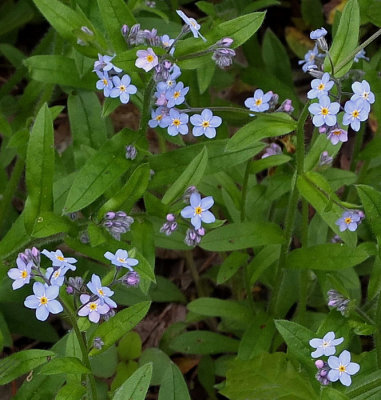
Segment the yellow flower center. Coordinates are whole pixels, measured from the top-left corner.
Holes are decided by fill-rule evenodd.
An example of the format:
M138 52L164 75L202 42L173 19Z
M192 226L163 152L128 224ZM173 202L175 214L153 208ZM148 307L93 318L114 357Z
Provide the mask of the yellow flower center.
M350 224L352 221L351 217L346 217L348 218L344 218L346 219L344 220L346 224Z
M56 257L59 261L63 261L66 259L64 257L60 256L56 256Z
M43 296L38 300L40 300L40 304L43 305L47 304L48 302L48 301L47 297Z
M329 109L325 107L322 107L321 110L321 114L324 115L328 115L329 113Z
M338 136L341 134L341 130L337 129L336 129L332 131L332 134Z
M167 82L167 86L171 87L173 85L173 81L172 80L168 80Z
M177 126L181 125L181 121L178 119L173 119L173 125Z
M21 278L25 279L28 275L28 274L27 270L23 270L21 274Z
M152 62L154 61L154 57L153 56L149 54L148 56L147 54L146 60L151 63Z
M126 89L125 85L120 85L119 89L121 89L119 90L123 92L127 90Z
M53 278L58 278L60 275L60 270L56 270L58 271L55 271L53 275L55 277Z
M108 84L108 83L107 79L103 78L103 80L102 80L104 85L107 86Z
M122 263L125 263L126 262L125 258L118 258L118 261Z
M89 307L91 311L97 310L97 304L94 302L93 302L89 304Z
M319 83L318 90L324 90L325 86L322 82L320 85Z
M192 26L196 28L197 24L195 20L193 19L191 19L189 20Z
M340 372L346 372L346 367L344 365L340 365L338 369L339 369Z
M323 342L322 346L325 347L327 347L329 344L329 342L323 341Z
M309 61L313 61L315 57L316 56L312 53L311 55L310 53L309 60Z
M175 91L177 92L174 92L173 96L175 99L179 97L181 93L179 91Z
M262 103L262 99L256 99L255 104L256 106L260 106Z
M210 124L209 121L203 121L202 123L202 127L205 128L209 127Z
M364 92L363 94L363 98L366 99L368 99L369 95L369 92Z
M101 297L102 295L103 297L104 293L102 289L98 289L98 292Z
M162 119L162 115L160 114L155 117L155 118L157 121L161 121Z
M202 211L202 208L199 206L195 208L195 214L197 215L201 215Z
M359 116L359 111L358 110L354 110L352 113L352 115L354 118L358 118Z

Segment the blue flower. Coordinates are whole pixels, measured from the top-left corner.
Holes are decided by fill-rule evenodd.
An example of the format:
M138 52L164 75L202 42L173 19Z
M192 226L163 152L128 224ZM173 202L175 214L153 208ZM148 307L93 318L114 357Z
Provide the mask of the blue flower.
M336 115L339 111L340 107L340 104L336 102L331 103L329 97L324 95L319 98L319 103L315 103L310 105L308 109L314 116L313 119L313 123L316 127L320 127L325 124L329 126L332 126L336 124Z
M321 79L316 79L312 80L311 85L311 90L307 93L307 97L310 99L318 98L324 95L328 95L328 91L331 89L335 82L331 81L330 82L330 77L329 73L324 73Z
M347 131L343 130L336 126L328 131L327 134L327 138L330 140L333 145L335 145L340 142L347 142L348 138L347 135Z
M353 130L359 131L360 127L360 121L364 121L367 120L370 110L370 104L362 99L357 99L356 101L350 100L345 103L344 108L345 113L343 117L343 125L350 125Z
M269 157L269 156L278 155L282 154L282 150L280 146L279 145L275 143L271 143L265 150L265 153L260 157L263 159Z
M356 101L356 100L360 99L367 103L372 104L375 102L375 98L374 93L370 91L370 87L369 83L365 80L364 79L361 83L359 82L354 82L352 85L352 89L354 93L351 98L352 101Z
M111 261L112 264L119 267L119 266L127 268L131 271L133 271L132 267L137 265L138 264L138 260L133 258L129 258L128 256L128 252L127 251L122 249L118 249L114 255L110 252L106 252L104 255L105 258Z
M78 311L78 316L88 316L90 321L95 323L99 322L100 316L109 313L110 307L106 304L101 304L99 299L94 301L90 301L90 296L86 294L82 294L80 297L80 300L83 305Z
M162 45L162 46L167 49L172 48L171 49L169 54L173 55L175 48L173 47L171 48L171 47L173 44L175 40L170 38L166 33L165 35L164 35L160 37Z
M112 59L116 56L110 56L98 54L98 60L94 62L94 67L93 71L102 71L106 72L111 70L112 68L117 73L123 72L122 71L122 70L111 63Z
M174 109L170 109L169 114L163 118L163 125L164 123L168 127L167 131L170 136L175 136L179 133L182 135L186 135L188 132L188 123L189 117L186 113L181 113Z
M354 58L354 62L356 62L356 63L360 61L360 59L365 59L367 61L371 60L369 58L365 56L366 53L364 49L361 49L356 55Z
M316 68L315 61L316 63L315 58L319 56L319 53L317 45L315 45L313 49L308 51L305 55L304 58L304 60L299 60L298 63L299 65L303 65L302 68L303 71L306 72L311 68Z
M330 356L328 359L328 364L331 369L328 373L328 379L332 382L336 382L338 379L345 386L350 386L352 381L351 380L351 376L357 373L360 369L360 365L356 363L351 362L351 357L350 353L345 349L338 357L334 356Z
M68 269L67 267L60 267L56 268L50 267L46 269L45 278L49 280L50 285L62 286L64 282L64 276Z
M201 115L197 114L190 117L190 121L192 125L194 125L192 132L194 136L199 136L204 135L209 138L214 138L216 135L216 128L220 126L222 122L221 118L217 116L213 116L213 114L210 109L206 109L202 111Z
M320 38L325 36L327 33L326 29L322 27L320 28L315 30L310 33L310 38L314 40L316 40Z
M155 110L152 110L151 115L152 120L149 120L148 124L151 128L155 128L158 126L162 128L164 128L168 127L164 118L167 114L168 109L165 107L159 107Z
M177 13L189 27L192 33L195 38L201 37L205 42L207 40L202 36L200 32L199 33L200 26L195 19L187 17L184 12L183 12L180 10L176 10Z
M112 98L120 97L120 101L124 104L128 103L129 101L129 96L130 94L134 94L138 91L137 90L136 86L132 85L131 82L130 76L126 74L120 79L118 76L114 76L113 79L114 88L111 89L110 96Z
M11 268L7 273L10 278L14 280L12 284L13 291L14 290L15 290L30 282L31 273L31 269L33 265L32 261L26 262L19 256L16 261L17 267L18 268Z
M71 270L74 271L76 270L76 266L72 265L72 264L77 262L78 261L74 258L68 257L70 258L65 258L60 250L55 251L51 251L51 252L45 249L41 252L41 253L48 257L52 262L53 267L66 267Z
M184 87L184 86L183 82L178 82L175 87L171 88L172 89L167 90L165 95L167 100L168 100L167 107L170 108L174 107L175 105L179 105L183 103L185 100L185 96L188 92L189 91L189 87Z
M186 206L181 212L182 218L191 218L191 223L197 231L201 226L201 222L207 223L211 223L215 222L215 218L213 214L209 210L213 206L214 202L213 197L209 196L202 199L199 193L193 193L190 197L190 206Z
M109 78L108 73L109 72L105 72L101 73L100 71L96 71L97 75L101 79L96 82L96 88L99 90L103 90L105 98L110 96L110 92L113 87L112 80Z
M87 286L91 292L97 296L98 296L101 306L105 303L111 307L112 308L116 308L117 304L111 299L110 298L114 293L112 290L107 287L103 287L101 283L101 281L98 275L93 274L90 282L88 282Z
M335 222L335 224L340 227L339 228L340 232L344 232L347 228L349 231L356 231L357 228L361 221L361 218L359 214L355 211L346 211L342 213L342 217Z
M259 112L263 112L268 110L269 108L269 102L271 99L273 95L274 94L270 91L265 94L263 92L261 89L257 89L254 93L254 97L248 98L246 99L244 103L246 107L250 109L252 111Z
M310 346L317 349L311 353L311 357L316 358L323 356L329 356L335 354L336 350L335 346L337 346L343 342L345 338L339 338L335 339L335 335L334 332L330 331L322 339L314 338L309 341Z
M48 317L50 313L57 314L63 311L63 307L59 301L55 300L59 293L59 287L55 285L51 286L44 285L40 282L35 282L33 285L33 290L34 294L27 297L24 302L25 306L32 309L36 309L36 318L41 321L45 321Z

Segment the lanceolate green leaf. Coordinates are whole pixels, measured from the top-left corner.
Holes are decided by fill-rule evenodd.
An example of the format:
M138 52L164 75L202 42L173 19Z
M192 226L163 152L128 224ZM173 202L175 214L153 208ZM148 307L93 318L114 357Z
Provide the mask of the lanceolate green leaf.
M340 64L354 51L358 44L360 20L360 15L357 0L349 0L346 5L343 11L338 28L331 47L330 47L329 51L334 67L334 73L335 77L341 77L352 67L353 59L349 61L338 70L335 68ZM332 73L330 63L327 56L324 63L325 70Z
M158 400L191 400L188 390L187 385L182 374L177 365L171 362L163 378L160 388Z
M41 367L40 372L42 374L48 375L61 374L88 374L92 372L86 367L83 364L78 358L74 357L57 357L52 360Z
M366 218L370 225L380 244L381 244L381 193L373 188L369 186L363 185L358 185L357 190L365 210Z
M183 194L184 190L188 187L192 185L196 186L199 182L204 174L208 161L208 152L205 146L202 151L195 157L185 170L173 184L168 190L163 197L162 202L165 204L169 204L178 197Z
M28 200L25 212L25 218L26 228L29 233L31 232L36 219L42 212L52 210L53 206L53 186L54 164L54 146L53 123L51 114L46 104L44 104L38 113L31 132L27 149L26 164L26 182L29 194Z

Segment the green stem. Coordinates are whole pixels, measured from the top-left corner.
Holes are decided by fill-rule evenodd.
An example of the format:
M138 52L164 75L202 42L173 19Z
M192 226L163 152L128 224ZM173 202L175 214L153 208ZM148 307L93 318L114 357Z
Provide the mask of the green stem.
M200 278L196 267L194 261L192 249L187 251L185 251L185 254L186 264L190 271L195 284L198 296L199 297L205 297L205 294L202 286L200 283Z
M297 312L299 320L303 319L304 314L306 311L307 304L308 284L308 269L304 269L300 271L299 280L299 300ZM308 203L303 197L302 202L302 226L301 241L302 247L308 246L308 229L309 217L308 213L309 209Z
M356 313L367 323L371 325L375 325L375 321L366 314L360 307L356 306L355 309Z
M5 190L3 196L2 200L0 202L0 231L1 233L1 228L6 219L5 216L9 211L10 206L16 190L22 174L24 169L25 160L20 157L18 157L14 166L12 173Z
M150 117L150 108L152 97L152 93L155 83L154 79L152 78L151 78L144 92L144 97L143 102L142 113L140 121L139 131L140 135L145 135Z
M239 107L223 106L209 106L208 108L213 111L230 112L238 112L248 114L252 113L253 111L243 108ZM201 112L206 108L202 108L197 107L193 108L182 109L181 112L186 112L184 113L191 112Z
M343 68L346 64L353 60L357 53L361 50L367 46L381 35L381 29L380 29L370 37L360 45L351 53L340 63L336 66L336 70L338 71Z

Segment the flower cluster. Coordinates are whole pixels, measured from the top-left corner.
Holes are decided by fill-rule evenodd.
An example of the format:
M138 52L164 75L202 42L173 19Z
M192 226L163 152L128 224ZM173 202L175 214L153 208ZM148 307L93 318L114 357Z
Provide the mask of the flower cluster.
M360 368L359 364L351 362L351 354L345 349L338 357L334 356L336 351L336 347L345 341L343 337L335 339L335 334L331 331L326 334L323 339L315 338L309 341L310 346L317 349L311 353L311 357L316 358L324 356L328 357L327 362L319 359L314 363L318 369L318 371L315 378L323 385L327 385L331 382L335 382L339 380L345 386L350 386L352 381L350 376L357 373Z
M120 240L121 234L128 232L130 229L130 227L134 221L134 219L126 214L125 212L121 211L114 212L110 211L105 214L103 218L102 225L116 240Z
M361 211L353 210L347 210L349 211L344 211L341 217L335 223L339 228L340 232L342 232L348 229L350 231L356 231L358 226L362 221L365 217L365 214Z
M252 97L247 98L244 103L247 108L251 111L258 113L259 112L273 111L278 112L283 112L291 114L294 110L291 99L286 99L277 109L276 106L278 104L279 96L271 91L265 93L260 89L256 89ZM252 116L256 114L250 114Z
M95 61L93 70L97 75L99 79L96 83L96 88L103 91L105 97L115 98L119 97L121 102L124 104L128 103L131 95L137 92L136 86L132 85L130 76L127 74L122 74L122 69L118 68L111 62L115 56L110 56L98 54L98 60Z
M347 314L347 311L351 300L345 297L340 293L333 289L331 289L327 292L328 300L328 306L334 308L338 311L344 316Z

